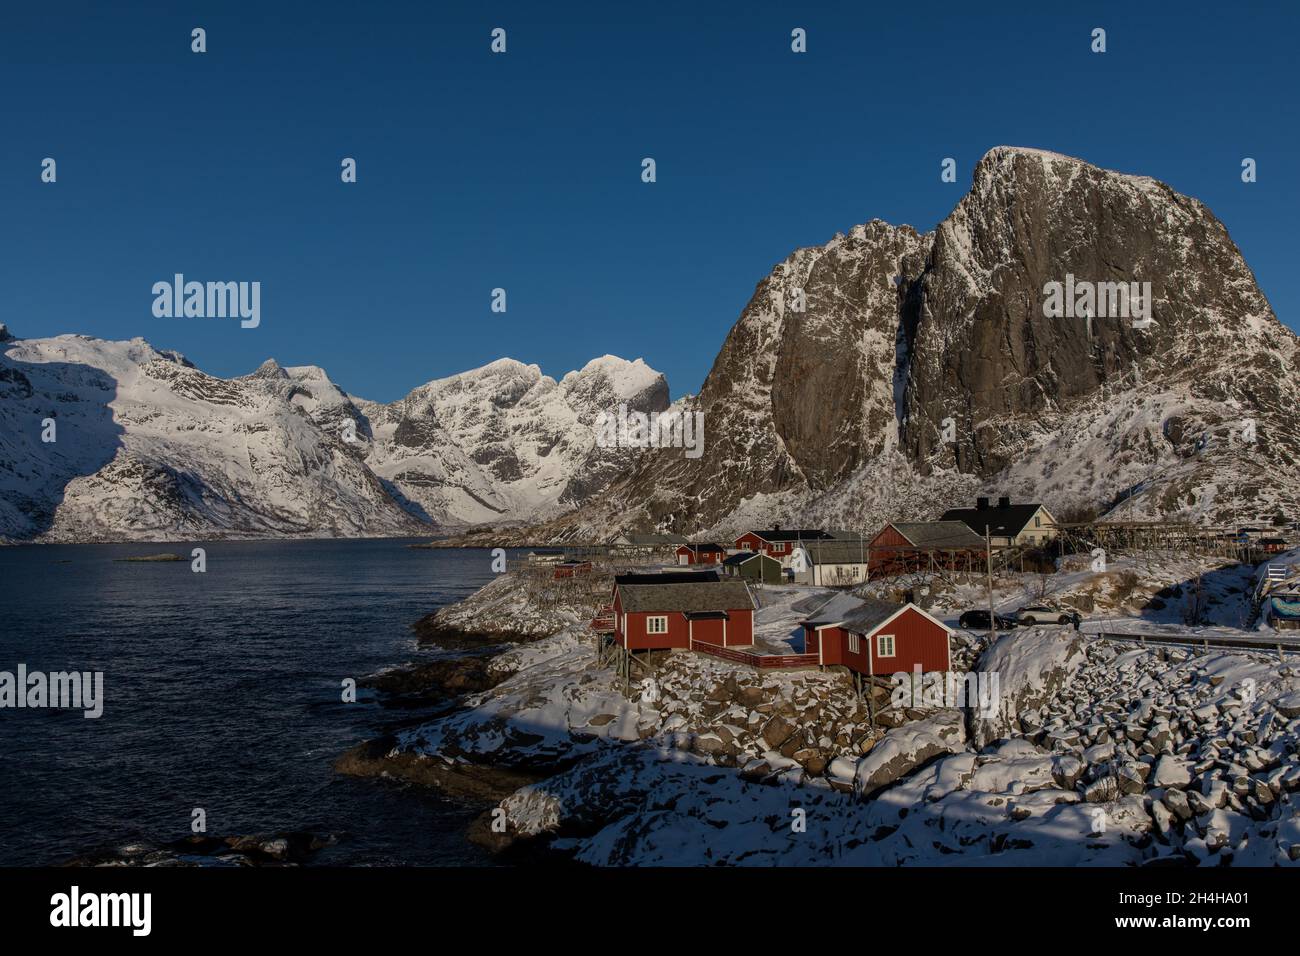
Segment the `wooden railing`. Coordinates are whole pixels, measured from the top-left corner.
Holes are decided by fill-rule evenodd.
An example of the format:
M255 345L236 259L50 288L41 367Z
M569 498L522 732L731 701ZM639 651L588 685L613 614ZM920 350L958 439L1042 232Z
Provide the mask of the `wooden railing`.
M590 629L600 632L613 632L615 628L613 605L602 605L590 623Z
M799 668L817 665L819 661L818 654L784 655L763 655L695 640L691 645L694 650L726 660L761 669L776 669Z

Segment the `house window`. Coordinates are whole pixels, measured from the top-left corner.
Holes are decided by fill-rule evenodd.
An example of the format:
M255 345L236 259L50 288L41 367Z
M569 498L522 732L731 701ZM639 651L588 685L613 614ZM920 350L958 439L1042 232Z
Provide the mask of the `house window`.
M848 649L849 653L856 654L860 653L860 640L859 635L851 633L848 636Z
M668 631L668 620L666 616L649 616L647 619L647 634L666 634Z
M892 635L877 635L877 650L876 652L878 657L895 657L895 637Z
M1035 517L1034 524L1035 528L1041 528L1041 517Z

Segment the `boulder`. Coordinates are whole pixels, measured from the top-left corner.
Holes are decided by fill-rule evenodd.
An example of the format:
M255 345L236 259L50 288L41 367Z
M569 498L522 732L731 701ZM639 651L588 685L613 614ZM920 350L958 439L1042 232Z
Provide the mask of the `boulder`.
M1164 755L1156 762L1149 781L1152 786L1168 788L1185 788L1191 784L1191 770L1187 762L1170 755Z
M962 712L954 709L942 709L923 720L910 722L903 727L892 729L864 756L858 762L855 774L855 788L860 797L866 798L907 775L920 766L938 756L963 750L965 743L965 732Z

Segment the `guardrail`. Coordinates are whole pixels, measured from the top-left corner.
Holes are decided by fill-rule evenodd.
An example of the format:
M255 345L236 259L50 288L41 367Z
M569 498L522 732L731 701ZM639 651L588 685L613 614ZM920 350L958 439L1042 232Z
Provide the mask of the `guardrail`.
M1083 634L1100 639L1138 643L1148 642L1206 648L1249 649L1265 652L1276 651L1280 656L1285 651L1300 652L1300 636L1280 635L1257 636L1251 635L1225 635L1161 632L1085 630Z

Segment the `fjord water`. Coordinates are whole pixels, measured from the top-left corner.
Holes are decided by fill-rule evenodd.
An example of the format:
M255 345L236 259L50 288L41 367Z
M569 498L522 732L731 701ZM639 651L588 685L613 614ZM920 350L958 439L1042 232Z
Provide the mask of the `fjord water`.
M330 764L347 747L378 735L410 712L385 710L364 690L354 705L341 702L341 682L430 652L417 649L408 625L423 614L481 588L492 576L488 550L408 549L405 541L388 539L107 545L51 545L0 548L0 671L104 671L103 716L93 720L73 710L0 709L0 865L54 865L93 848L139 840L161 842L189 836L193 808L205 809L208 834L221 836L303 829L342 835L312 860L321 864L461 864L485 861L464 839L465 826L479 811L419 788L335 775ZM182 554L185 561L149 563L113 560L163 552ZM191 571L191 548L206 548L207 572Z

